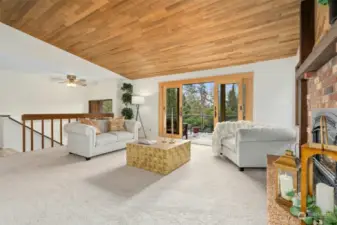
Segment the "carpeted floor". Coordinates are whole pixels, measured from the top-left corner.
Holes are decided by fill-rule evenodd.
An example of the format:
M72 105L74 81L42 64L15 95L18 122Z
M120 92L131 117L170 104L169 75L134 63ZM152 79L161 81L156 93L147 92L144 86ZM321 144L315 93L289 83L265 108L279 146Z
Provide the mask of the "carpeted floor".
M125 151L121 151L94 158L88 162L79 157L67 154L66 150L60 149L45 150L38 152L12 155L4 158L0 158L0 224L9 225L143 225L245 225L253 224L260 225L266 224L266 205L265 170L247 170L243 173L238 171L237 167L225 160L214 157L211 152L211 148L207 146L192 145L192 160L166 177L142 170L125 166Z

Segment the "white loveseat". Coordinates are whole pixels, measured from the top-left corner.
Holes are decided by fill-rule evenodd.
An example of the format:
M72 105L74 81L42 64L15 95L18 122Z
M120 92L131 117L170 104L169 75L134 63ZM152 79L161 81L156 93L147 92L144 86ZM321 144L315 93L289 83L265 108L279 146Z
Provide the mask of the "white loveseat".
M96 128L92 126L79 123L80 122L75 122L65 125L65 130L68 135L68 141L67 148L70 153L82 156L89 160L94 156L122 149L126 147L126 143L131 142L138 140L138 131L141 126L139 122L132 120L125 120L124 127L127 131L113 131L109 132L108 126L109 120L99 120L98 123L100 129L102 133L96 136Z
M238 166L240 171L243 171L246 167L250 168L254 167L258 168L262 168L266 167L266 159L267 154L282 155L285 149L296 143L296 131L292 129L262 125L255 124L248 121L238 121L236 122L222 122L217 124L213 133L212 140L212 148L215 155L221 156L225 156Z

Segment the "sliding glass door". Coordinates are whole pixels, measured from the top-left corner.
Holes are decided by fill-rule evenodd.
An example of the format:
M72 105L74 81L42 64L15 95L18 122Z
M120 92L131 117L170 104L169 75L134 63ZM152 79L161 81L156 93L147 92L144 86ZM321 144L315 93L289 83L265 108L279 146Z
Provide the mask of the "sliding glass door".
M179 138L180 136L181 138L182 120L182 99L181 101L182 90L181 85L170 85L163 87L162 106L163 106L161 112L163 118L162 121L162 136Z
M168 137L181 138L184 132L184 136L189 136L188 133L202 133L211 134L216 124L216 123L226 121L253 120L253 73L245 73L243 74L200 78L159 83L160 96L159 97L159 135Z

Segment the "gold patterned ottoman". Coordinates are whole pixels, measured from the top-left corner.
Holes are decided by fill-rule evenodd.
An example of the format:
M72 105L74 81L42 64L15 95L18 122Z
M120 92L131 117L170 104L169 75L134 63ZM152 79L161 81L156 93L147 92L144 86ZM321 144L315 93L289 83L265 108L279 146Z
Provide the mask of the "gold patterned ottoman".
M176 140L176 143L172 144L167 143L163 143L159 140L156 144L148 145L140 144L136 142L128 143L126 148L127 154L127 165L131 166L166 175L170 173L184 164L190 160L190 154L191 142L188 140Z

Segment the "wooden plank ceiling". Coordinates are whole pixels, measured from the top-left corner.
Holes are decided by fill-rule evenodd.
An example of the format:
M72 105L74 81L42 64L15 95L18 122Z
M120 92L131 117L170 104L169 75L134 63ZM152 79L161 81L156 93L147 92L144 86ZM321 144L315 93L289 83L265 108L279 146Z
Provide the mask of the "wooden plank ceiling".
M0 21L24 32L128 78L134 79L223 67L292 56L296 54L299 38L299 0L238 0L234 1L224 0L0 0Z

